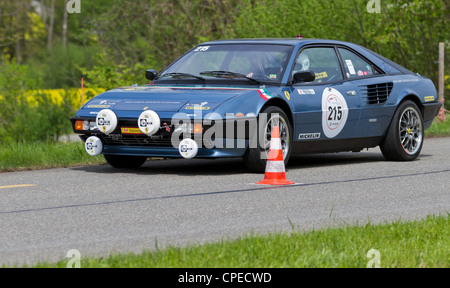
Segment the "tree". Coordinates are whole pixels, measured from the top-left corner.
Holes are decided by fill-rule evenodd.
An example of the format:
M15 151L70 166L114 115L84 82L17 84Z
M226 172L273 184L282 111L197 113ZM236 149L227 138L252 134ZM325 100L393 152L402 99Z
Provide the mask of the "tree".
M234 37L294 37L298 34L302 34L308 38L323 38L343 40L356 43L369 48L411 70L429 77L437 84L437 67L435 63L438 51L437 47L439 42L450 41L449 17L450 13L449 0L381 0L381 13L368 13L367 8L367 0L336 1L322 0L264 0L258 1L259 5L255 5L255 1L241 1L240 12L234 18Z

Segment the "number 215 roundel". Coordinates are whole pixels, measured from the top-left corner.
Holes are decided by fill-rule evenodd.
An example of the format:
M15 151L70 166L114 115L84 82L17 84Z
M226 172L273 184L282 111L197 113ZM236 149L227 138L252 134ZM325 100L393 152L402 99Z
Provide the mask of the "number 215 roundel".
M337 136L342 130L346 123L348 115L348 107L345 99L341 93L337 90L333 88L329 88L324 90L322 97L322 126L324 134L329 138L333 138Z

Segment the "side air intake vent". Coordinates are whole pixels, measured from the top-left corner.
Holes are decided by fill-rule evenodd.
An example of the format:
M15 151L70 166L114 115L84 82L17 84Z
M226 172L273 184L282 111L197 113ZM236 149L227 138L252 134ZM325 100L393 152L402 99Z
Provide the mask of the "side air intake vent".
M363 100L367 100L365 102L369 105L381 104L386 102L393 88L393 84L394 83L391 82L387 83L383 83L365 86L360 86L360 89Z

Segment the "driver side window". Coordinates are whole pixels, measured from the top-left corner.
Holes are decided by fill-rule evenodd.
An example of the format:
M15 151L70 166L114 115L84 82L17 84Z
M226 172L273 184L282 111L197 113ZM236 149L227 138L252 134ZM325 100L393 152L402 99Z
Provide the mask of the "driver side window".
M294 68L292 75L298 72L307 71L312 71L316 76L316 77L313 83L326 83L338 81L343 80L343 77L338 59L334 48L324 47L318 47L314 48L308 48L303 50L298 56L295 63Z

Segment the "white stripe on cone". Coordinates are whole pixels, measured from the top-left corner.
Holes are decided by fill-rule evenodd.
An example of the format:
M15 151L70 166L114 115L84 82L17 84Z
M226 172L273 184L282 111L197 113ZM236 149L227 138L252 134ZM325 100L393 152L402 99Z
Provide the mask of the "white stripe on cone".
M272 161L267 161L266 170L266 172L272 173L276 173L285 172L284 161L278 161L270 160Z
M270 144L270 150L282 150L281 139L279 138L272 138Z

